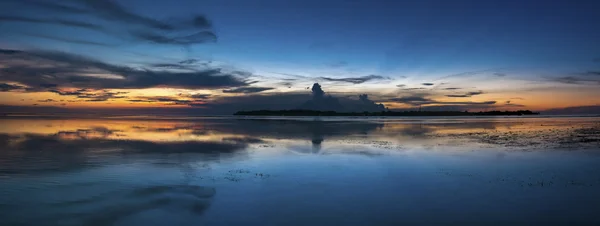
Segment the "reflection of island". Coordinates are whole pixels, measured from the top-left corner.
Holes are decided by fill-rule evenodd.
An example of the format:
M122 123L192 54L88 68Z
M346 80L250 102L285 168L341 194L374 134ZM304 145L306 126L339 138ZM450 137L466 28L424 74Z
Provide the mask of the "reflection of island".
M508 111L482 111L478 112L458 111L404 111L400 112L394 111L368 112L347 112L325 111L304 110L299 109L295 110L268 110L246 111L238 111L233 115L244 116L510 116L533 115L538 115L539 113L528 110Z
M313 146L313 152L319 152L321 145L327 138L342 138L360 134L363 135L368 134L375 130L382 128L385 124L370 122L337 122L315 121L276 120L236 120L226 125L222 124L206 125L211 130L229 134L243 134L247 136L251 136L264 138L277 139L310 140Z

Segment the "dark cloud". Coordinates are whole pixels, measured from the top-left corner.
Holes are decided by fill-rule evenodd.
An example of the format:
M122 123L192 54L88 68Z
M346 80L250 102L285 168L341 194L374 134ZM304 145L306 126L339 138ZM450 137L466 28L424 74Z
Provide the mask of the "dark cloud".
M386 77L378 75L369 75L367 76L357 77L337 78L324 77L320 77L318 78L324 80L328 81L341 82L346 82L354 84L359 84L367 82L373 80L382 80L391 79L388 77Z
M423 97L424 96L404 96L406 97L393 98L389 100L391 101L405 104L412 105L421 105L434 103L435 101L431 99Z
M293 77L294 78L290 80L305 79L310 79L310 77L300 75L296 74L285 73L275 72L270 72L272 73L280 75Z
M36 102L41 102L45 103L50 102L58 102L56 100L52 99L46 99L44 100L39 100Z
M449 78L458 77L466 77L471 76L488 73L493 72L494 75L498 76L496 71L500 70L502 69L489 69L474 71L465 72L454 74L449 75L441 77L435 80L441 80ZM503 74L501 73L500 73L498 74Z
M275 88L265 87L240 87L238 88L230 89L226 90L222 90L223 93L256 93L274 89Z
M188 70L193 71L194 69L195 68L186 65L169 63L151 63L153 64L148 64L149 67L160 69L173 69L184 70Z
M36 23L51 24L67 26L76 27L95 30L104 31L103 27L99 25L78 21L74 21L59 19L51 19L47 18L43 19L27 17L19 16L4 15L0 15L0 22L17 22Z
M212 24L204 15L195 15L185 18L181 18L165 20L159 20L138 14L127 8L112 0L92 0L70 1L66 4L63 2L39 1L35 0L8 0L6 1L17 5L16 7L23 8L38 12L39 15L53 15L53 18L35 17L19 15L1 15L0 21L9 22L23 22L56 25L87 29L97 31L128 41L139 41L150 42L156 44L190 45L216 41L216 36L212 30ZM96 21L100 20L104 26L87 22L81 22L82 20L89 21Z
M0 84L0 92L8 92L18 90L24 90L26 87L18 85L13 84L1 83ZM1 75L0 77L1 79Z
M425 105L472 105L470 106L479 105L492 105L496 104L496 101L473 102L469 101L461 102L454 102L450 101L446 102L441 101L437 101L433 99L425 97L427 96L425 95L414 95L410 96L406 96L397 98L391 98L390 101L396 102L414 106Z
M261 139L253 137L227 137L222 139L223 141L228 142L245 143L250 144L261 143L265 143L265 141Z
M267 93L265 94L245 95L227 96L219 97L210 102L202 104L196 104L190 105L198 108L203 112L207 114L232 114L238 111L245 110L271 110L292 109L296 108L312 97L305 93Z
M358 100L354 99L346 98L340 98L328 95L326 95L319 84L315 83L312 88L312 99L307 101L301 105L295 108L297 109L312 110L325 111L348 112L365 112L363 111L372 112L385 111L386 109L383 104L378 104L373 101L369 99L368 94L362 94L358 95Z
M313 98L321 98L323 97L325 93L322 89L320 85L318 83L314 83L311 89L313 96Z
M355 104L346 104L342 100L342 102L347 109L345 110L348 111L356 112L365 111L372 112L383 111L387 110L383 104L378 104L376 103L372 100L370 100L368 94L360 94L359 97L359 102Z
M514 103L509 100L505 102L504 106L515 107L525 107L525 105Z
M211 96L211 94L179 94L178 96L182 97L193 98L191 99L202 100L209 99Z
M127 23L140 25L144 27L157 29L166 31L170 31L193 28L202 29L210 28L211 24L209 20L202 15L195 15L189 18L166 21L161 21L134 13L134 12L124 7L112 0L81 0L80 2L82 7L89 10L88 12L93 14L95 16L110 20L116 21L120 23Z
M560 77L550 78L550 80L555 82L567 84L584 84L591 83L600 84L600 79L586 77L572 76L562 76L564 77Z
M403 88L402 90L410 91L415 90L424 90L427 88L421 87L415 87L411 88Z
M444 90L459 90L463 88L451 87L450 87L448 88L444 88Z
M557 82L568 84L577 84L582 81L579 78L571 76L563 76L565 77L554 78L553 80Z
M195 59L185 59L187 60L183 60L177 63L182 64L189 65L191 64L195 64L199 62L199 60Z
M163 44L186 45L196 44L200 43L215 42L217 39L216 35L210 31L203 31L188 35L171 37L156 33L148 32L143 32L139 31L137 32L132 32L133 37L150 42L158 44Z
M504 77L507 75L505 73L501 73L495 72L497 73L493 73L493 75L500 77Z
M319 84L314 84L311 91L311 94L290 92L286 93L271 93L250 95L227 96L215 98L210 102L193 106L200 108L206 113L221 114L230 114L239 111L264 110L276 110L299 109L333 111L345 112L346 111L380 111L385 109L384 105L377 104L370 100L367 95L362 95L355 99L344 97L337 97L326 94Z
M106 90L92 90L86 89L70 90L72 91L66 90L52 89L47 91L50 92L55 93L62 96L73 96L79 99L84 99L84 101L93 102L100 102L107 101L113 99L122 99L127 97L122 95L129 93L127 92L114 92Z
M468 92L464 94L455 94L445 95L448 97L462 98L463 97L471 97L476 95L480 95L483 94L483 91L475 91L473 92Z
M73 44L92 45L106 47L113 47L114 45L106 43L98 42L93 41L76 39L61 37L54 36L50 35L41 34L21 33L28 36L42 38L50 40L58 41Z
M132 99L127 100L128 102L132 102L157 103L161 103L167 105L182 105L197 106L205 104L206 102L211 96L210 94L179 94L175 97L171 96L139 96Z
M595 76L600 76L600 71L588 71L586 74L588 75Z
M432 86L435 84L433 83L422 83L422 85L427 86Z
M400 84L396 85L396 87L402 88L406 86L405 84Z
M155 103L161 103L167 105L191 105L196 103L196 100L190 99L182 99L177 97L167 96L141 96L139 97L135 97L135 99L130 99L126 101L130 102L134 102Z
M226 72L219 68L200 68L195 71L184 72L169 70L154 70L146 68L134 68L106 63L93 59L66 53L46 51L22 51L2 50L0 54L0 62L4 67L0 69L1 80L24 84L31 90L43 90L49 88L63 87L76 88L105 89L121 88L126 89L160 87L195 89L210 89L240 87L250 84L246 79L251 75L247 72L237 71Z
M277 84L290 88L295 84L291 82L281 82Z
M15 50L4 49L0 49L0 54L7 55L17 54L21 53L21 51Z
M312 99L305 102L305 103L298 107L298 109L314 110L325 111L337 111L342 108L342 106L337 98L330 96L325 96L325 92L324 92L319 84L315 83L311 88L312 94Z
M176 70L189 71L198 71L198 68L201 66L207 67L210 63L210 61L202 61L195 59L189 59L181 61L175 63L169 62L154 63L150 63L146 64L147 66L148 67L156 69Z

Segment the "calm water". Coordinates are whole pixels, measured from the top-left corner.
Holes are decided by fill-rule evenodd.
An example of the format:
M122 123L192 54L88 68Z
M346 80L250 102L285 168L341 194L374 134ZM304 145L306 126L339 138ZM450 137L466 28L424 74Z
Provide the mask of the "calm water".
M207 118L154 120L150 118L108 119L35 119L31 117L0 118L0 225L401 225L538 225L580 223L600 225L600 118L444 118L343 118L327 119L302 118L293 120L271 119Z

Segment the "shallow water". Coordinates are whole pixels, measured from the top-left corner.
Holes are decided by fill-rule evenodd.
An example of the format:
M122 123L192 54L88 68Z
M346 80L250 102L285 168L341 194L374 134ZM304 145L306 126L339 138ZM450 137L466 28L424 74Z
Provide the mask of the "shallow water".
M591 117L531 118L512 117L454 118L303 118L294 120L278 118L263 119L222 117L185 119L137 118L83 119L15 117L4 117L0 124L0 225L402 225L512 225L517 224L538 225L578 223L600 224L600 126L600 119Z

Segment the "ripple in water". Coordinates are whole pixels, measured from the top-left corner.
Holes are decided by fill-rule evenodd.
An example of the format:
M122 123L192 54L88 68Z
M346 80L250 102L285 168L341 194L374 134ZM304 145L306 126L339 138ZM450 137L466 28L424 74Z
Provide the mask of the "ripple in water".
M0 206L0 209L11 218L4 218L9 225L113 225L132 217L144 217L145 213L152 210L157 210L169 212L175 214L184 214L201 215L210 207L211 199L215 196L216 192L215 188L202 186L190 185L158 185L154 186L129 189L123 189L102 194L74 200L66 200L52 203L42 206L38 206L45 214L40 214L38 218L32 218L19 213L21 212L17 205L6 205ZM30 214L31 209L27 210Z

